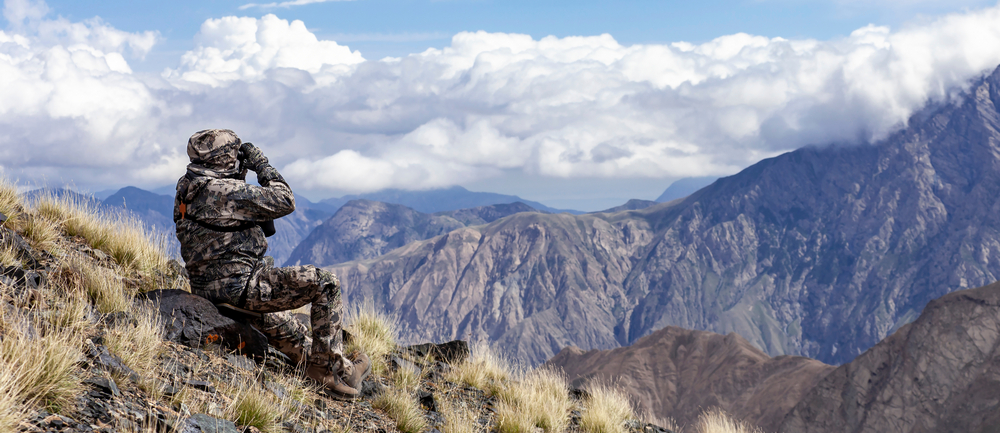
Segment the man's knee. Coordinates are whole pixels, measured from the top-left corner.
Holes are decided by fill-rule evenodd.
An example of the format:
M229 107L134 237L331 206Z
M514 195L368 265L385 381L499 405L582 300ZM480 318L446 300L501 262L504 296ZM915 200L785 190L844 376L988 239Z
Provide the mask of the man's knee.
M341 286L338 278L331 272L318 268L316 269L318 280L318 284L323 292L329 295L335 295L339 294Z

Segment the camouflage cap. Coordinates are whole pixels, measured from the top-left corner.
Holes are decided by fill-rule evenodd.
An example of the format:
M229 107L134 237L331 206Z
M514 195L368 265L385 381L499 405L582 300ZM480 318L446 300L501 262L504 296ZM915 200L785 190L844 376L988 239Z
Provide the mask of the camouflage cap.
M232 130L224 129L210 129L197 132L190 137L187 148L188 155L192 163L217 172L225 172L237 169L238 154L241 142L237 136Z

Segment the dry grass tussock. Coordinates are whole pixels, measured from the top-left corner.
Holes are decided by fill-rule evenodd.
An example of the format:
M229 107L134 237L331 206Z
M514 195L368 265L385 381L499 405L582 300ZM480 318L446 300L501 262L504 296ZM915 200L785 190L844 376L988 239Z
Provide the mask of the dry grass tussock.
M132 300L137 293L136 289L127 287L123 277L118 270L103 267L77 254L73 254L63 258L52 278L55 286L68 297L86 297L100 313L109 313L133 310Z
M502 433L533 433L537 427L548 433L556 433L564 431L569 423L569 417L573 404L569 397L569 388L565 376L559 372L548 368L539 368L523 374L518 381L512 382L498 393L497 415L498 419L498 430Z
M443 433L481 433L487 429L478 423L477 416L478 408L469 408L464 401L456 401L446 398L440 401L439 405L439 409L442 415L445 419L445 423L443 427Z
M18 229L18 223L23 212L20 195L18 193L16 185L4 177L0 177L0 213L2 213L9 219L4 223L4 227L14 230Z
M635 418L631 404L626 394L619 388L610 384L596 381L588 385L586 389L589 395L586 399L580 421L581 428L587 433L626 433L625 421Z
M383 410L392 418L396 421L397 428L404 433L420 433L427 429L427 424L422 411L415 397L412 393L405 389L391 387L386 389L378 395L373 403L375 407Z
M115 262L126 269L138 271L144 274L151 274L157 270L167 269L168 256L164 253L164 239L152 236L142 222L123 213L102 215L90 204L43 194L34 201L34 207L38 215L61 227L68 236L80 236L93 248L98 249L109 255Z
M238 425L252 426L265 433L276 433L282 431L281 422L286 419L294 416L291 406L260 386L260 381L254 378L237 377L234 382L228 385L226 392L231 398L230 403L225 410L225 417L235 421Z
M496 352L485 344L477 344L472 347L472 355L451 370L447 376L448 380L467 385L487 391L492 395L497 395L507 387L513 376L514 368L508 358Z
M0 242L0 265L5 266L21 266L21 261L17 253L12 245L4 242Z
M18 431L17 425L31 406L40 405L56 411L71 404L73 397L83 389L76 372L76 364L82 358L81 337L70 328L56 328L43 322L29 324L22 318L8 316L6 312L2 318L4 326L3 338L0 342L0 432L5 433ZM34 335L41 330L42 335Z
M48 219L32 214L26 214L21 217L20 226L22 235L30 244L35 249L41 251L45 251L55 255L62 255L63 250L59 245L61 234L57 225Z
M703 412L693 426L686 429L687 433L764 433L761 429L748 423L738 420L733 419L721 409L717 408L713 408Z
M360 351L366 354L372 361L372 372L377 375L385 375L388 369L384 358L397 348L398 326L398 318L378 311L371 302L366 302L348 310L347 319L348 324L346 328L351 337L345 348L345 353L349 355L356 351Z
M105 342L109 349L120 357L125 364L136 371L151 371L153 366L162 350L161 319L157 308L149 304L140 304L133 310L134 323L125 323L112 327L106 331Z

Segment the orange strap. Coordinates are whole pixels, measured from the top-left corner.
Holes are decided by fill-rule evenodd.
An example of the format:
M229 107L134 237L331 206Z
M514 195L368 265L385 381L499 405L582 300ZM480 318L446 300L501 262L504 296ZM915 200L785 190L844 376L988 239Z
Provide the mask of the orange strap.
M181 220L185 219L186 209L186 204L182 202L179 205L179 209L181 216Z

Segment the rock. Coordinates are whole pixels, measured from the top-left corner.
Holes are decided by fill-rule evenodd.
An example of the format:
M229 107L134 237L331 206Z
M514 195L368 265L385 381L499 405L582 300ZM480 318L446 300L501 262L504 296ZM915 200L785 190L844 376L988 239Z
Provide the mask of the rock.
M281 400L283 400L288 397L288 393L284 386L278 383L273 381L268 380L264 382L264 384L266 389L268 390Z
M255 361L245 356L230 354L226 354L226 358L232 365L247 371L253 372L257 370L257 365ZM273 348L268 347L268 355L273 355Z
M376 381L372 380L366 380L362 382L362 386L360 390L359 390L362 397L367 399L373 398L384 390L384 387Z
M433 393L421 390L418 390L416 394L418 401L424 408L426 410L433 412L437 412L437 408L435 399Z
M84 383L92 385L96 389L102 391L111 396L120 396L121 392L114 381L108 378L102 377L94 377L84 380Z
M212 394L216 393L216 389L210 382L201 380L186 380L183 385L202 391Z
M422 370L421 366L420 366L413 362L399 356L394 355L389 357L389 368L393 371L403 370L407 370L415 376L419 376Z
M268 345L266 336L248 324L235 321L222 315L214 305L206 299L181 290L153 290L145 295L158 307L163 321L165 339L192 347L199 348L207 344L218 344L226 349L263 360L267 352Z
M461 340L454 340L446 343L437 344L431 343L426 343L407 347L406 350L413 354L418 359L423 359L430 356L439 361L451 364L457 364L464 360L471 354L468 342Z
M88 339L84 342L87 355L95 365L102 369L118 376L127 377L133 382L138 382L139 378L138 374L126 365L117 355L111 354L105 346L97 344L92 339Z
M26 269L39 269L43 268L35 257L34 251L26 241L19 235L15 232L6 228L0 227L0 245L11 245L22 263L22 267Z
M176 430L177 433L240 433L233 422L217 419L204 414L195 414L183 421L181 425Z

